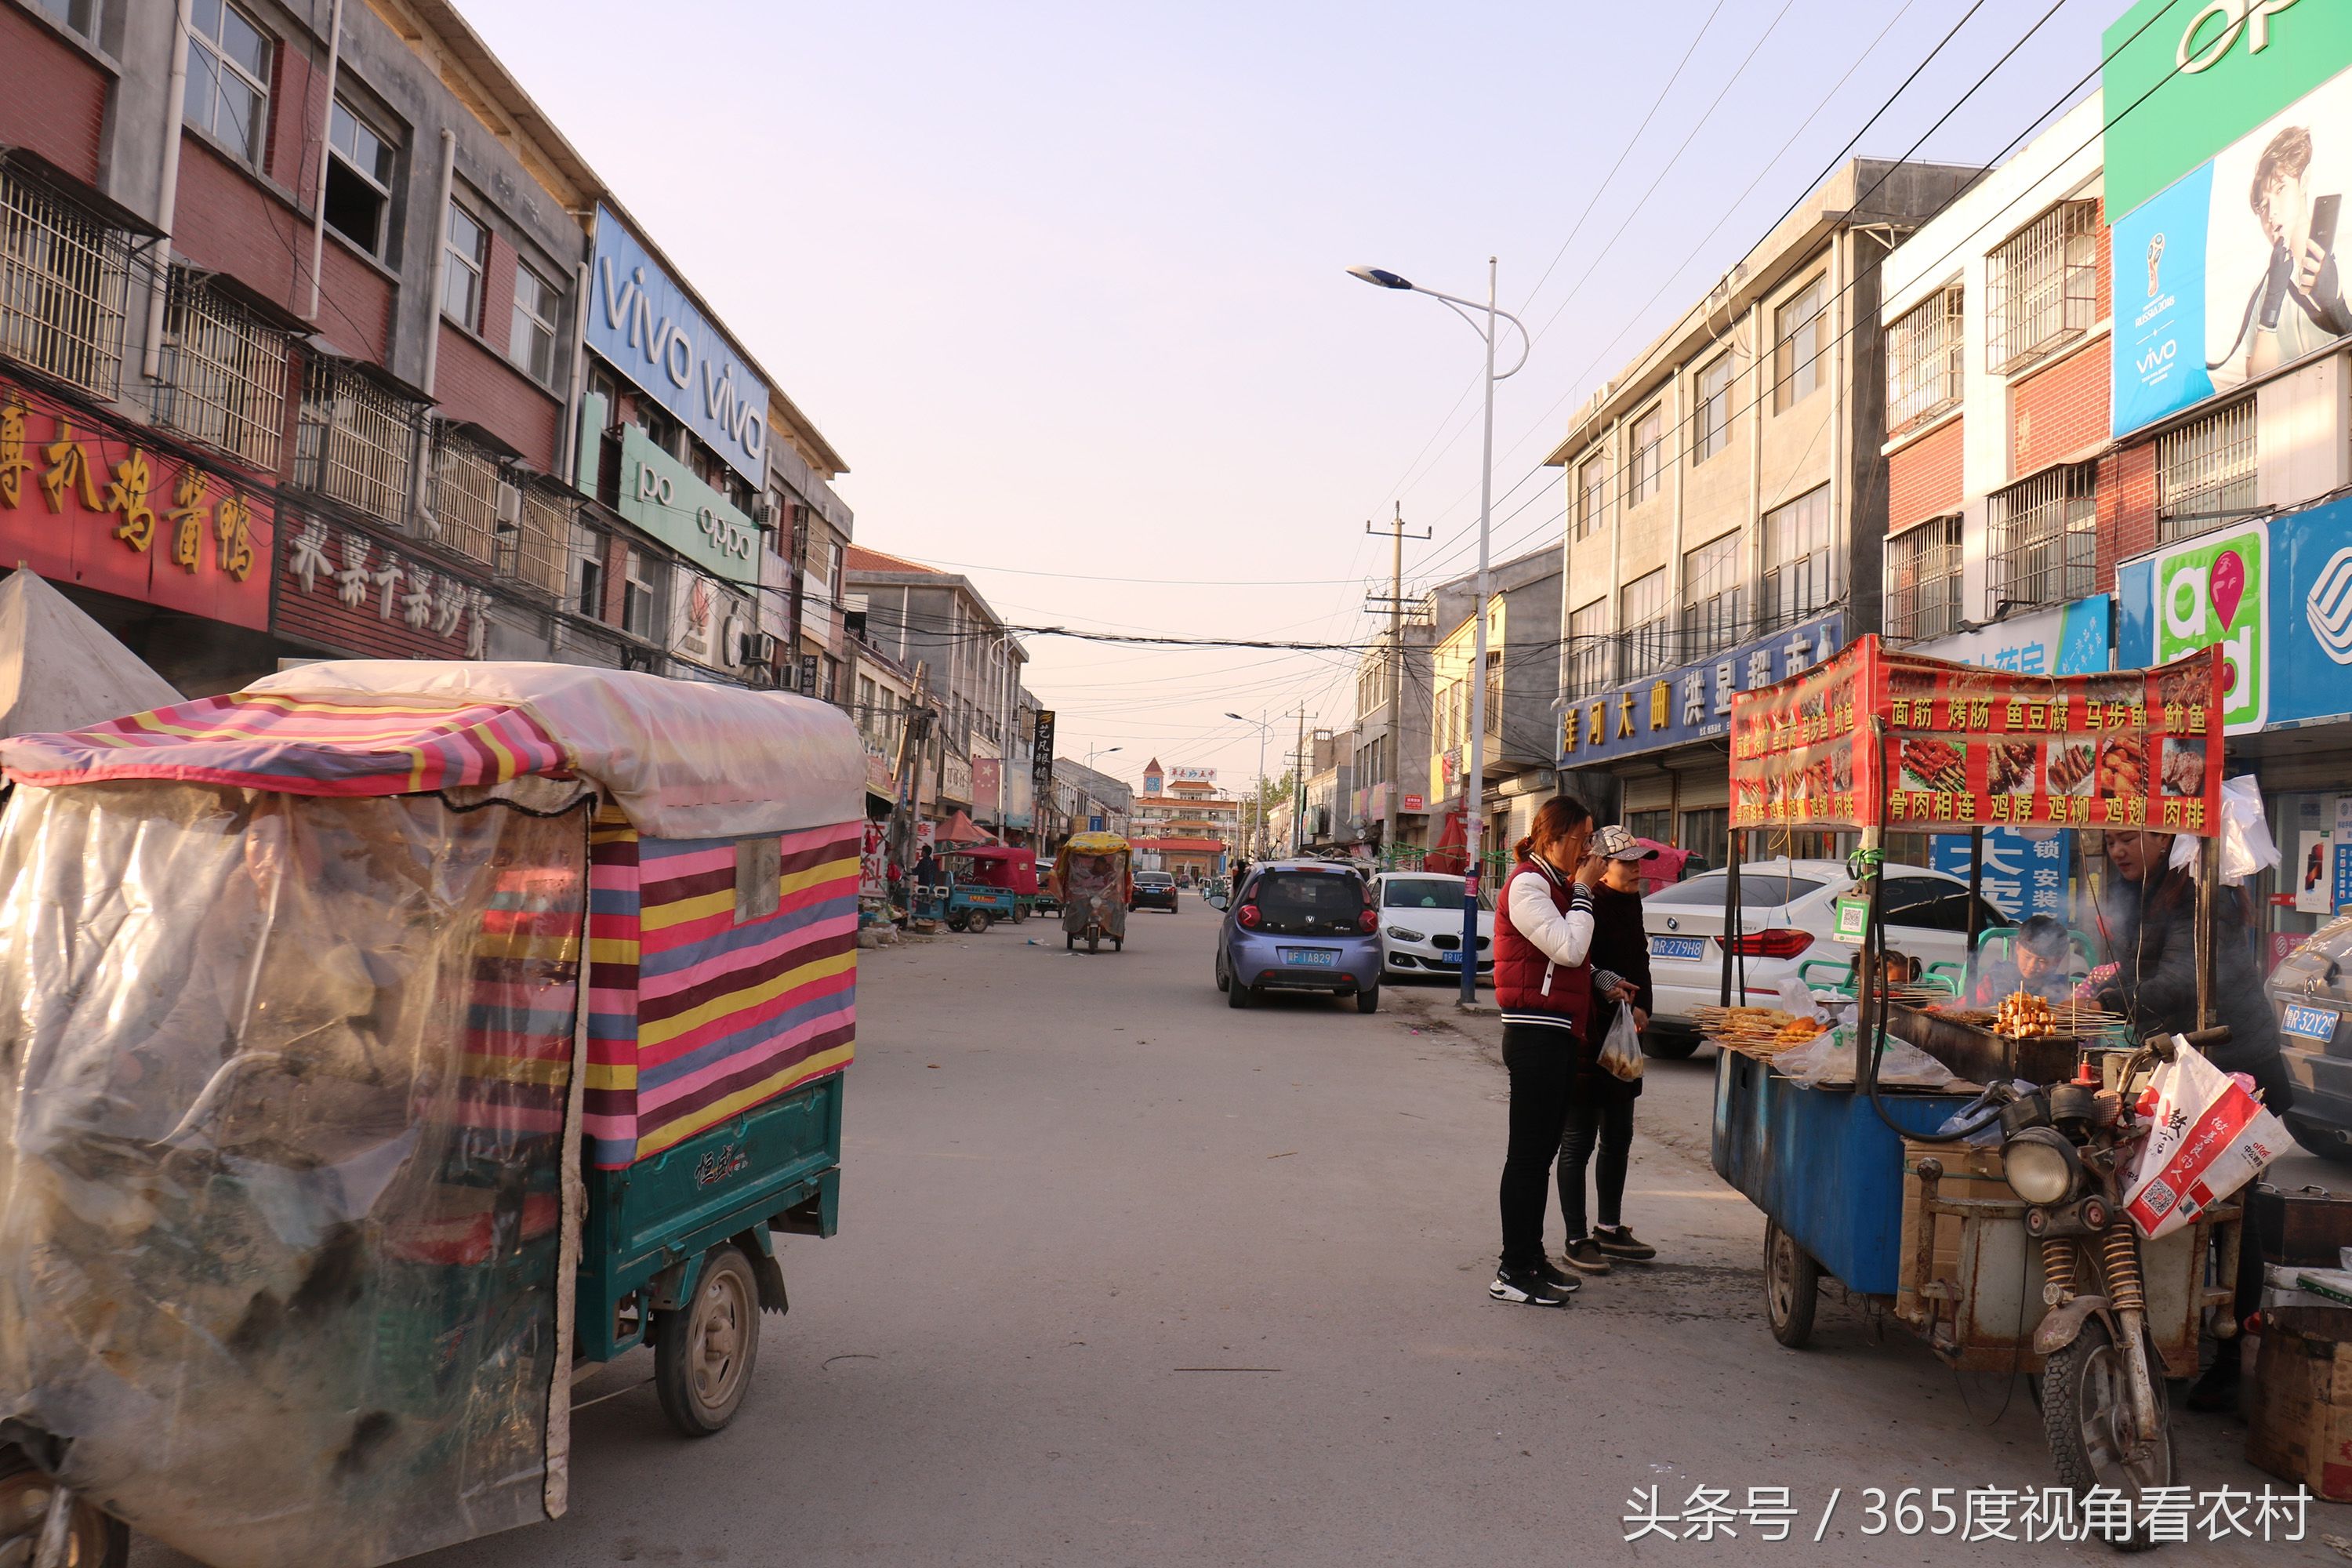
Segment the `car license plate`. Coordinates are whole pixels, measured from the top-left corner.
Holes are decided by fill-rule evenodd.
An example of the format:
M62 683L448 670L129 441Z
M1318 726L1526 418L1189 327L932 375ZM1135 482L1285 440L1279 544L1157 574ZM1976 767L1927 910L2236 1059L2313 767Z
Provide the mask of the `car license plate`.
M1318 967L1336 967L1338 954L1335 950L1286 948L1281 950L1282 962L1287 965Z
M1458 967L1462 962L1459 952L1438 952L1427 962L1442 966Z
M2305 1005L2290 1005L2284 1010L2281 1024L2283 1032L2325 1043L2333 1041L2341 1015L2331 1009Z
M1654 958L1689 960L1701 958L1704 954L1704 939L1696 937L1653 936L1650 940L1650 951Z

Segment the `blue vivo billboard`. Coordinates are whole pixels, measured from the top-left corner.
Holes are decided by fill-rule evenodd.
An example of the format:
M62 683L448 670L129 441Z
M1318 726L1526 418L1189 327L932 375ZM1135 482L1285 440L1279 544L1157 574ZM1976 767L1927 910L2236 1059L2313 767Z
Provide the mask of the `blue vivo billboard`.
M2191 541L2172 543L2117 568L2118 667L2142 666L2205 642L2221 641L2258 699L2242 729L2278 729L2352 718L2352 500L2267 519L2260 554L2236 536L2253 533L2252 523L2235 524ZM2260 563L2223 574L2202 564L2217 544L2232 546L2242 561ZM2257 602L2259 614L2240 614L2232 594Z
M757 489L766 484L763 456L768 395L766 384L620 218L601 205L597 216L586 337L587 344L667 409Z
M1769 686L1826 658L1843 647L1843 610L1827 612L1700 661L1658 672L1570 703L1562 712L1559 742L1561 764L1571 767L1605 762L1623 756L1728 733L1732 693Z

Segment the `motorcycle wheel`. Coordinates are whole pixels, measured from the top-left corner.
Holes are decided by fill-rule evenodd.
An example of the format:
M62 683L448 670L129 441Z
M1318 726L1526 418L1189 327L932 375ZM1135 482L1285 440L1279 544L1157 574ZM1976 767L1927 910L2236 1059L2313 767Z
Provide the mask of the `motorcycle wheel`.
M2160 1425L2157 1438L2141 1447L2129 1441L2130 1406L2128 1368L2105 1321L2095 1315L2084 1320L2074 1342L2047 1357L2042 1377L2041 1411L2058 1479L2080 1496L2095 1486L2113 1487L2133 1500L2135 1518L2138 1517L2137 1499L2144 1489L2170 1486L2176 1479L2164 1368L2151 1342L2146 1347ZM2136 1525L2130 1536L2107 1542L2119 1551L2144 1551L2153 1546L2144 1525Z
M0 1561L30 1563L34 1559L54 1482L20 1449L11 1447L0 1450ZM131 1552L129 1526L78 1496L72 1505L64 1561L73 1568L125 1568Z
M1818 1301L1821 1268L1777 1222L1769 1222L1765 1245L1765 1283L1769 1325L1776 1341L1789 1349L1802 1349L1810 1340Z

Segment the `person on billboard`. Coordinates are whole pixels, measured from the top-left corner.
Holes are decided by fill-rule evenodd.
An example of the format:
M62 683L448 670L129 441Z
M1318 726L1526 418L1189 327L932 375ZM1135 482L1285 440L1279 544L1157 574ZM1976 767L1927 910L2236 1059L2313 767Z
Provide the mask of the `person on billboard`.
M2294 125L2276 133L2257 162L2250 193L2250 208L2271 245L2269 265L2252 292L2232 345L2219 358L2208 362L2208 370L2222 371L2235 363L2240 379L2249 379L2292 362L2352 332L2352 313L2343 299L2334 247L2341 200L2340 194L2313 195L2308 184L2314 143L2308 128Z

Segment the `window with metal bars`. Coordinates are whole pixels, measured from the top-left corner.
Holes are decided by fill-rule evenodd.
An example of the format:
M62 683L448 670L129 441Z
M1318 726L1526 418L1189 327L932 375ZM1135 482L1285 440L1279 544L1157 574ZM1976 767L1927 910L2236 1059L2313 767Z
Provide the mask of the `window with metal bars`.
M1736 531L1685 552L1681 643L1675 663L1698 658L1739 641L1746 633L1743 534Z
M1960 617L1962 520L1957 516L1933 519L1888 540L1885 559L1885 620L1889 637L1915 640L1944 637L1958 630Z
M121 362L130 246L128 237L17 166L0 163L0 354L108 399L117 393Z
M1582 697L1595 693L1608 684L1610 677L1610 647L1607 637L1607 600L1598 599L1570 613L1568 663L1569 696Z
M403 522L408 509L416 435L425 407L382 386L352 362L319 356L306 365L298 428L296 483L388 522Z
M1990 329L1988 364L1996 374L2011 371L2086 333L2095 321L2095 269L2099 231L2096 201L2065 201L2053 207L1994 250L1988 258L1987 308Z
M2060 605L2090 594L2095 578L2096 476L2094 465L2053 468L1992 494L1989 503L1988 619L1999 619L2011 608Z
M2157 504L2159 539L2168 541L2199 533L2253 510L2256 505L2257 425L2254 399L2245 398L2158 436L2157 446Z
M185 269L174 268L170 281L161 375L153 395L156 423L239 458L257 468L274 472L278 463L288 379L290 335L269 325L246 306Z
M1609 474L1605 455L1594 455L1578 467L1578 491L1575 534L1579 540L1588 537L1607 524L1610 509Z
M1673 661L1673 621L1668 610L1667 573L1663 566L1628 584L1621 592L1620 625L1625 628L1622 639L1624 649L1624 670L1620 679L1629 679L1668 667Z
M1842 589L1833 543L1828 486L1824 485L1766 514L1764 521L1764 566L1761 629L1769 630L1790 625L1831 605Z
M1628 485L1628 505L1639 505L1654 496L1660 488L1664 431L1662 408L1654 406L1635 422L1633 433L1633 448Z
M444 426L437 430L433 447L430 510L438 542L485 564L498 563L499 491L504 479L501 464L494 454Z
M507 566L513 577L550 595L560 597L564 595L575 506L559 487L549 481L522 488L518 531L509 537L510 552Z
M1963 395L1963 289L1953 283L1896 320L1887 331L1888 431L1896 434L1956 406Z

